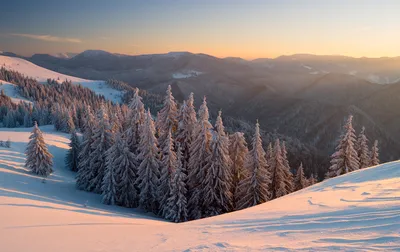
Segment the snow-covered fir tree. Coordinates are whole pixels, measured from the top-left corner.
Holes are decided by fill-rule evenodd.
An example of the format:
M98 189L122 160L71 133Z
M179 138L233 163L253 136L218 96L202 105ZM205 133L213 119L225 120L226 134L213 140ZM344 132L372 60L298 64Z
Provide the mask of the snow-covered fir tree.
M76 130L73 130L71 134L69 146L70 148L67 153L65 160L66 166L72 171L77 172L78 170L79 160L79 156L81 145L79 138L76 132Z
M283 162L285 169L284 168L285 178L285 186L286 190L288 193L293 192L294 188L293 181L293 174L292 174L288 159L287 154L286 143L287 142L283 141L281 147Z
M53 171L52 167L53 163L52 160L53 156L48 150L43 135L38 126L36 122L35 122L33 130L29 138L30 140L28 144L25 151L26 157L25 167L27 168L37 175L46 176L50 175Z
M79 163L78 164L78 170L76 184L79 189L84 190L88 190L89 182L91 177L93 176L90 167L90 162L91 154L93 150L92 144L94 140L93 137L93 131L96 124L93 113L92 114L90 106L87 106L84 112L85 113L83 121L83 136L80 150L78 158Z
M271 198L273 199L289 194L290 192L287 186L287 182L286 180L288 179L285 170L288 168L285 165L282 151L279 139L277 139L274 146L274 159L273 159L271 171L272 171L271 178L271 186L270 184Z
M238 199L239 195L238 196L239 191L238 188L239 182L248 176L247 172L244 167L244 162L248 152L247 144L243 132L236 132L229 136L230 143L229 150L230 157L232 161L232 168L231 168L233 176L232 178L232 182L233 204L235 205ZM233 207L236 208L236 206Z
M308 186L308 182L309 182L305 177L304 172L303 165L302 162L297 170L297 171L294 182L295 191L300 190Z
M158 191L160 175L160 166L158 142L155 136L155 129L153 120L149 109L145 117L145 121L141 130L141 137L139 147L139 159L141 162L138 168L138 176L136 184L140 191L139 198L139 206L145 210L157 213L159 208L158 201L159 198Z
M236 209L242 209L266 202L270 199L269 185L271 182L271 176L265 156L265 152L262 146L262 140L260 134L259 125L257 121L254 136L252 142L252 149L249 151L244 163L244 167L248 174L248 176L239 182L239 195L238 200L236 203Z
M193 134L194 128L197 122L196 113L193 103L194 101L193 93L191 93L189 97L183 104L180 109L178 117L178 130L176 136L176 142L180 145L183 157L182 158L182 164L186 172L188 169L188 165L190 154L190 147L193 140Z
M97 124L95 124L92 137L93 141L91 145L92 149L90 160L90 173L88 186L87 190L92 191L96 193L102 193L102 182L104 177L107 157L107 151L114 143L114 136L109 122L109 118L104 105L103 104L98 112L97 111L96 118Z
M161 173L160 178L159 191L158 191L160 207L160 215L165 217L166 211L166 207L167 199L169 198L171 181L172 180L172 176L177 166L177 157L175 151L174 142L172 136L171 130L170 129L165 142L164 149L162 150L163 154L161 162L160 173Z
M157 128L159 135L159 142L161 150L163 151L169 140L167 139L170 131L174 135L177 130L178 126L178 111L176 103L171 91L171 86L169 85L167 89L165 98L164 99L163 108L158 112L157 119L158 123Z
M177 153L177 167L174 171L172 175L171 188L169 196L166 203L165 212L165 218L174 222L183 222L188 220L187 199L186 171L182 163L183 156L179 145Z
M141 98L139 94L139 89L136 88L132 99L129 105L129 111L128 113L125 127L126 129L125 135L130 149L134 154L138 155L138 147L140 140L140 134L141 126L143 125L145 117L145 112L144 105Z
M339 143L336 149L336 151L331 157L331 165L326 176L329 178L345 174L359 169L359 162L357 152L355 148L356 138L354 129L352 125L353 116L350 115L344 127L344 131L342 135Z
M362 127L362 129L358 137L357 141L356 150L357 150L360 167L359 166L360 169L368 167L370 164L370 152L368 146L368 140L365 134L365 127Z
M211 154L208 161L208 165L204 167L206 175L203 186L203 197L204 195L203 208L206 210L202 214L204 217L217 215L231 211L233 207L233 197L232 190L233 186L232 161L229 155L229 139L226 135L220 111L217 118L215 126L216 131L213 133L213 137L211 143Z
M120 193L117 186L120 182L119 178L119 174L117 173L117 169L116 162L121 156L121 138L119 134L115 137L115 142L106 152L106 160L104 176L102 182L102 189L101 187L102 195L102 203L109 205L115 205L118 199Z
M209 121L209 114L206 99L204 96L203 102L198 112L198 120L193 133L193 140L190 149L190 155L188 167L188 181L189 195L188 206L190 219L197 219L201 218L203 211L202 207L204 198L202 187L206 174L206 169L204 169L208 164L211 153L210 147L212 136L211 132L212 126Z
M119 143L120 151L120 155L112 161L112 165L115 167L118 180L117 189L118 194L117 204L126 207L133 208L139 206L139 191L136 186L136 182L138 175L138 164L136 155L131 151L125 138L120 138L120 145Z
M375 139L374 144L371 149L371 153L370 155L371 159L370 162L370 166L380 165L379 164L380 162L379 157L378 140L376 140Z
M11 148L11 140L9 137L6 142L5 141L4 145L6 148Z
M307 185L307 186L311 186L317 183L318 182L315 176L313 175L315 174L311 174L311 175L307 182L308 182Z

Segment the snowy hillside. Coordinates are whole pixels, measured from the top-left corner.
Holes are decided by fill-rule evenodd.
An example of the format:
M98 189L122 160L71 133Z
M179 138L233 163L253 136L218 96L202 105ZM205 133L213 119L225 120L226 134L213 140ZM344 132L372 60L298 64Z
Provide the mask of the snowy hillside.
M4 94L11 98L11 99L14 103L18 103L21 101L31 103L30 101L23 97L19 95L16 89L16 85L11 83L10 83L0 80L0 91L4 91Z
M0 54L0 67L5 67L6 69L16 71L28 77L33 78L42 83L46 83L48 78L61 82L68 80L75 84L79 84L92 90L97 94L102 95L107 99L112 101L119 102L122 96L122 92L109 87L107 85L104 81L88 80L76 77L66 75L59 73L43 68L23 59L14 57L2 56Z
M52 126L41 127L50 151L54 156L54 172L46 181L29 173L24 167L24 151L31 129L0 129L0 140L6 140L9 136L12 141L12 149L0 148L0 252L29 251L166 251L243 251L298 250L315 251L338 250L400 250L400 162L393 162L355 172L323 182L303 190L264 204L245 210L206 219L178 224L170 223L139 210L108 206L100 204L100 195L75 190L74 174L64 168L64 158L68 143L68 135L54 131Z

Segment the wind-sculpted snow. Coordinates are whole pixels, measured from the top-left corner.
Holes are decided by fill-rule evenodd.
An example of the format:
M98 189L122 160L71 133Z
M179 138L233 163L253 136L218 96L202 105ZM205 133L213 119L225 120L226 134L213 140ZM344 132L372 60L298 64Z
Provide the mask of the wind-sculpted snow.
M16 71L26 76L34 79L41 83L46 83L48 79L53 79L60 83L64 81L70 81L74 84L79 84L85 87L90 89L99 95L103 95L107 99L116 102L120 102L121 100L122 92L118 90L112 88L107 85L105 81L97 80L88 80L76 77L66 75L56 72L47 69L34 64L26 60L20 58L4 56L0 56L0 67L4 67L8 70Z
M46 179L32 174L24 167L25 159L24 151L32 128L0 129L0 140L11 138L12 144L10 149L0 148L0 252L29 251L55 251L59 252L80 251L294 251L325 251L329 250L350 251L400 251L400 162L393 162L357 171L322 182L302 190L266 203L240 211L200 220L177 224L168 222L139 210L105 205L101 204L101 195L75 190L75 174L64 167L64 159L68 144L68 135L54 131L52 126L41 127L50 151L54 156L54 172Z

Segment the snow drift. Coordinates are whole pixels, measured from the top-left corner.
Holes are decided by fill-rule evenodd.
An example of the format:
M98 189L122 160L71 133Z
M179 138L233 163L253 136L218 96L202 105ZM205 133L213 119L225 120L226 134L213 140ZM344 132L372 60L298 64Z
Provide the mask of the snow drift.
M208 251L245 251L298 250L315 251L338 250L380 250L384 251L400 249L400 161L393 162L353 172L346 175L328 180L276 200L244 210L210 218L178 224L170 223L139 210L103 205L99 195L75 190L75 174L64 168L64 159L68 144L68 135L54 131L52 126L43 126L42 130L50 151L54 156L54 173L45 180L28 172L24 167L25 157L23 153L32 128L0 129L0 140L12 139L11 149L0 148L0 250L4 252L25 251Z

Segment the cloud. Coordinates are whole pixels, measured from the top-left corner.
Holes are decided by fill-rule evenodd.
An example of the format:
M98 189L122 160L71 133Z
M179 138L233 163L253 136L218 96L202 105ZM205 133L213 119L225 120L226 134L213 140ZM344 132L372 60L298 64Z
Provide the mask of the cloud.
M74 38L60 37L49 35L44 35L26 34L15 33L10 35L15 36L27 38L39 40L53 42L60 42L75 43L79 43L83 42L79 39L78 38Z

